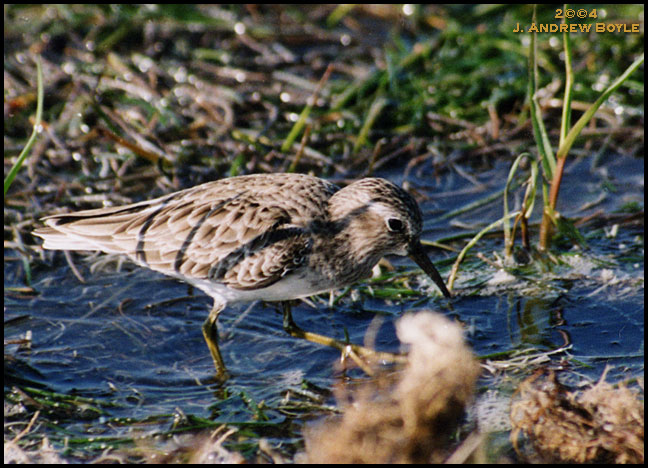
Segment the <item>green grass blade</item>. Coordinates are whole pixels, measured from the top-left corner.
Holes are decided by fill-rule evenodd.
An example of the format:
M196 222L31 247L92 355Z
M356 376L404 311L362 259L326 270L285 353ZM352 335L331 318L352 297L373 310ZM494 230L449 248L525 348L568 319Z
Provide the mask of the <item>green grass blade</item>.
M644 54L642 53L624 72L624 73L617 78L586 111L576 123L566 136L565 140L558 150L557 155L558 158L566 157L573 144L583 128L592 118L601 105L608 99L610 95L624 83L627 79L644 61Z
M480 239L487 233L499 225L506 220L516 216L520 213L516 211L511 213L507 217L503 217L495 221L484 228L472 238L459 254L452 268L448 283L448 289L452 291L459 267L459 266L471 248L475 246Z
M287 152L292 146L294 142L304 127L312 109L314 100L309 99L308 103L303 109L299 116L299 117L289 133L281 147L281 152Z
M571 41L569 32L565 31L563 34L563 39L565 58L565 90L562 113L560 134L559 147L563 144L568 133L568 131L571 125L571 110L572 94L574 79L572 63ZM562 21L567 24L567 17L565 16ZM565 5L565 12L567 9L567 5Z
M369 131L370 131L381 112L388 102L386 98L379 93L372 103L368 111L364 122L353 148L354 155L363 146L367 143Z
M503 197L503 207L504 211L503 222L503 227L505 243L505 248L506 256L508 257L512 251L513 243L511 236L510 220L509 216L508 197L509 188L519 165L523 157L531 156L526 152L519 155L515 160L509 172L507 180L505 185Z
M531 111L531 117L536 143L544 171L547 179L552 179L556 163L547 132L542 119L541 110L537 99L538 83L538 68L537 61L538 57L537 46L537 34L532 32L529 56L529 68L528 73L529 77L528 92ZM534 6L533 18L532 21L536 23L536 7Z
M4 181L4 195L6 196L8 190L24 162L28 156L32 147L36 140L38 135L42 130L41 124L44 95L42 66L41 65L40 57L36 56L37 76L37 102L36 115L32 133L27 143L19 155L18 159L9 172Z

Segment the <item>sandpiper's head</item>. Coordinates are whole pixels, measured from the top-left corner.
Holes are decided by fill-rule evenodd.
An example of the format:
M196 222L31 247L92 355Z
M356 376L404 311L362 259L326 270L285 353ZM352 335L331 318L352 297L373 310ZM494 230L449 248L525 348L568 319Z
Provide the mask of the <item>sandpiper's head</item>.
M346 234L346 240L351 244L349 250L373 267L381 257L390 254L409 256L432 278L446 297L450 295L440 275L425 253L420 241L422 229L422 213L415 199L403 189L385 179L377 178L365 178L351 184L334 194L329 201L331 220L337 223Z

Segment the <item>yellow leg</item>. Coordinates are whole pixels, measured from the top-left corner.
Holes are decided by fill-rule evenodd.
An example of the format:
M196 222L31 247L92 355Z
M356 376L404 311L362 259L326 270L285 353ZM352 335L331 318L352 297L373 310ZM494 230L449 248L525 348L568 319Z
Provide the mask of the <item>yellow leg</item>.
M227 370L222 359L219 349L218 342L218 337L217 322L218 316L223 309L225 305L215 301L209 315L203 324L202 329L205 340L211 354L217 373L217 378L222 379L227 379Z
M284 330L292 336L305 339L312 342L335 348L341 351L345 357L350 356L366 373L371 374L370 369L366 364L362 363L362 359L373 361L378 361L397 362L402 363L407 361L406 356L392 353L376 351L362 346L342 342L326 336L310 332L305 331L298 327L293 320L289 302L282 302L283 312L283 324Z

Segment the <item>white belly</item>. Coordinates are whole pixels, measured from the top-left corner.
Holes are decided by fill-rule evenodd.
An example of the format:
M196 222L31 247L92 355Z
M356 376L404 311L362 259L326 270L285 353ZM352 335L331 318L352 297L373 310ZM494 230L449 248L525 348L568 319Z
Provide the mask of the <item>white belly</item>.
M277 282L265 288L250 290L243 290L231 288L221 283L216 283L208 280L183 278L188 282L201 290L218 301L227 303L242 302L250 302L258 300L269 301L281 301L302 298L329 291L335 288L335 285L322 278L320 274L314 274L309 268L298 272L294 272Z

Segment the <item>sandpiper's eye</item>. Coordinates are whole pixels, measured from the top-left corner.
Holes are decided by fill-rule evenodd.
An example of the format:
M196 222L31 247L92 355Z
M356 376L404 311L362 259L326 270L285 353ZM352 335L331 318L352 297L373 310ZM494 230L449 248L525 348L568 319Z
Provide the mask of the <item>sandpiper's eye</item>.
M387 226L390 231L395 232L402 232L404 229L404 224L402 220L395 218L391 218L387 220Z

